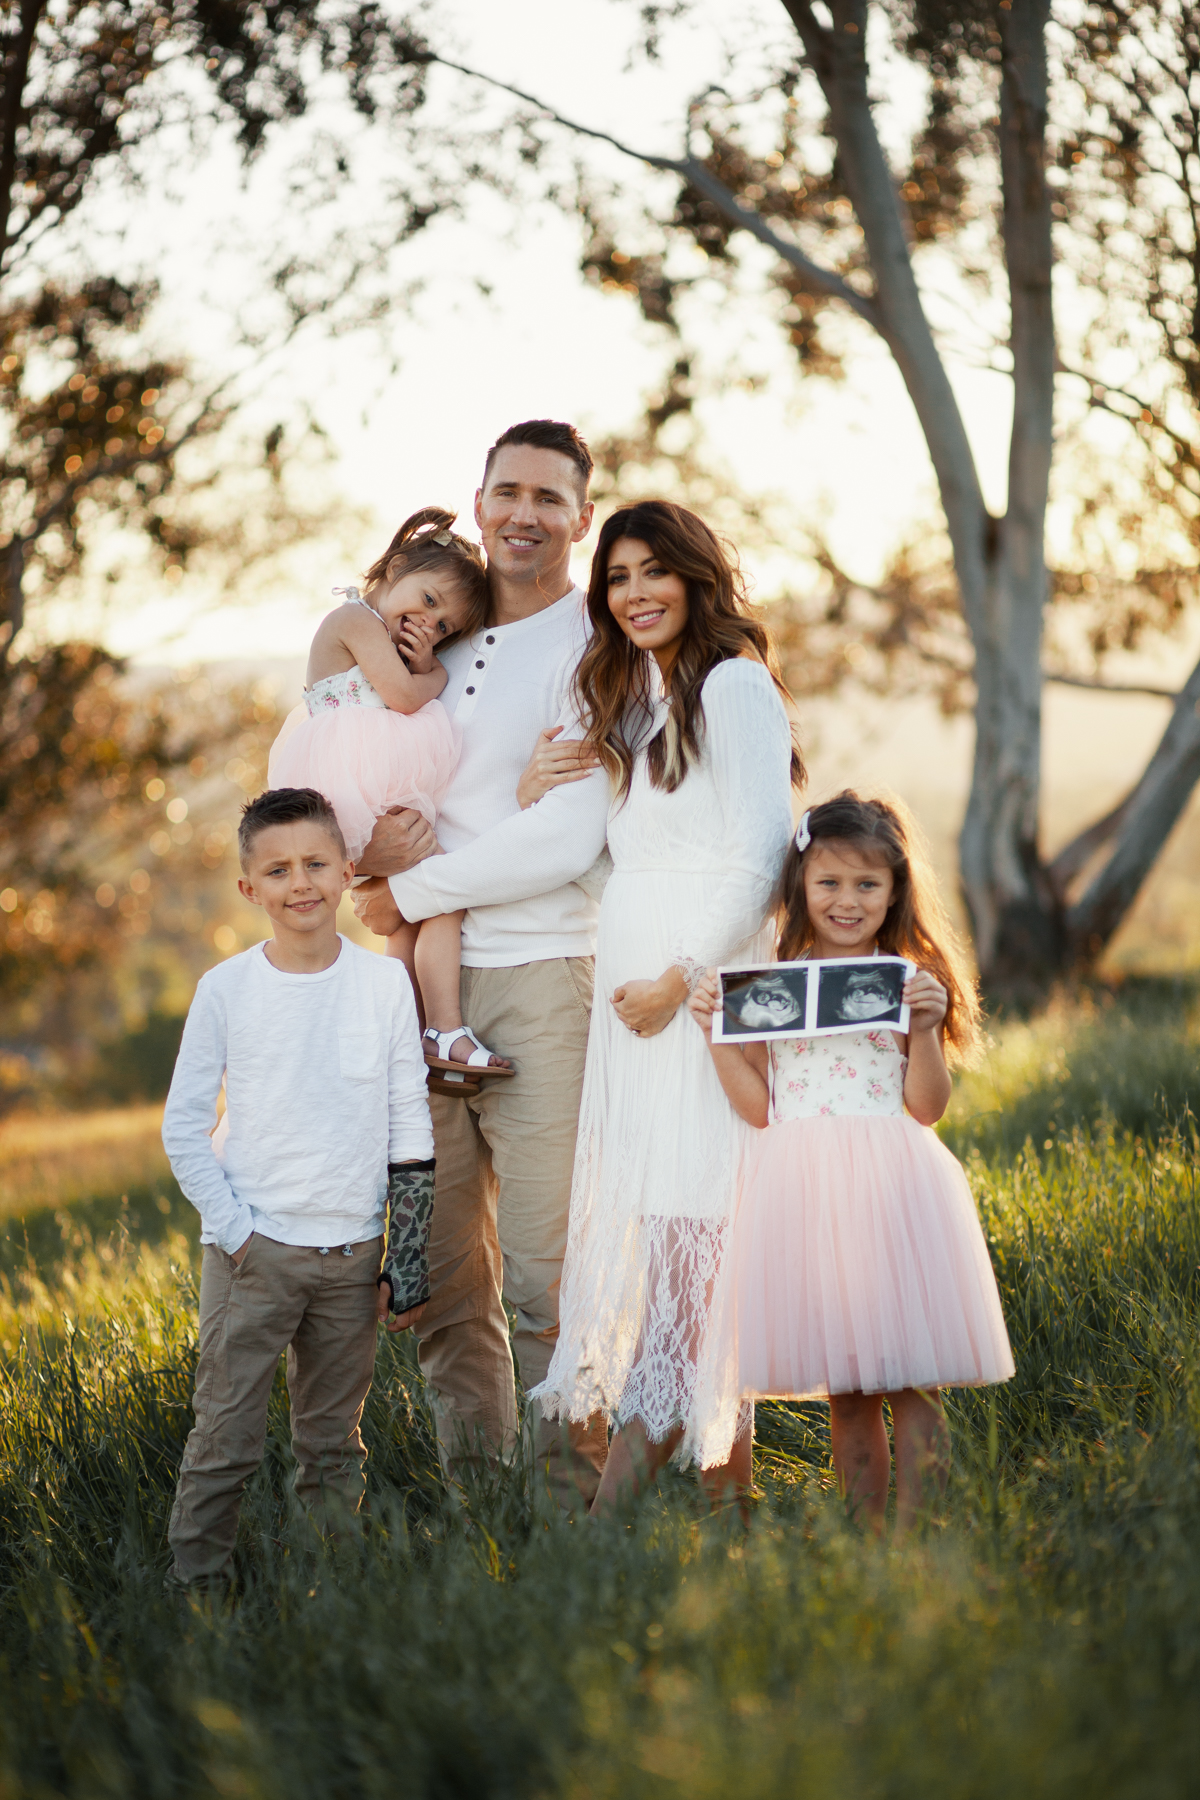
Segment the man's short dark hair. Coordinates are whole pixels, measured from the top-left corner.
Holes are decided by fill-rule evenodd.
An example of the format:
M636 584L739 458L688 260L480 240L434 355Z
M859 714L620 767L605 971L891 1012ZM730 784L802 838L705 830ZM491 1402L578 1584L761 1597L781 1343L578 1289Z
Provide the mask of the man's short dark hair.
M552 450L566 457L575 464L581 480L582 496L585 500L594 464L588 445L576 429L569 423L542 419L526 421L508 428L489 449L486 458L482 486L486 486L497 451L511 445L525 445Z
M308 820L318 823L329 832L344 859L346 854L344 839L333 807L323 794L308 788L281 788L268 790L246 803L238 830L238 848L241 867L245 871L254 842L263 829Z

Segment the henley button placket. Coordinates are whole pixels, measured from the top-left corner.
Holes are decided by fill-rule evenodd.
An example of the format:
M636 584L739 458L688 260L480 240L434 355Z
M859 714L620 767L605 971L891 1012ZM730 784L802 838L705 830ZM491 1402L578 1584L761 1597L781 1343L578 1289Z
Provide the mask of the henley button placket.
M456 709L456 715L463 715L471 710L469 702L473 700L477 693L477 685L478 677L476 681L466 687ZM485 671L487 667L487 658L477 657L474 663L474 670L481 672ZM494 635L488 634L485 640L487 644L494 645L495 641Z

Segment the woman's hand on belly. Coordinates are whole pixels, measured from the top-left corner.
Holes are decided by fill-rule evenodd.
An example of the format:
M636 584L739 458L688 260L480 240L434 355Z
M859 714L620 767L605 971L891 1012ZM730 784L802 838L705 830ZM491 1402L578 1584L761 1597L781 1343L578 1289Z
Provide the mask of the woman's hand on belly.
M665 1029L688 996L688 986L679 968L671 967L656 981L634 980L617 987L613 993L611 1003L622 1023L635 1035L646 1037L655 1035Z

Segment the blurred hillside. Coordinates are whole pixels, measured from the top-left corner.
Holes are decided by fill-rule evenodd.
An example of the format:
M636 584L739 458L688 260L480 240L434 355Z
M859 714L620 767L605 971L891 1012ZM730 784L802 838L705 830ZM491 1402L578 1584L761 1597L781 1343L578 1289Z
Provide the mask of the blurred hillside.
M265 785L268 749L300 687L302 666L228 663L182 670L135 668L118 679L122 696L150 713L168 701L201 728L207 710L221 729L215 750L146 783L141 798L145 833L106 853L96 869L95 903L108 929L106 941L80 960L61 958L51 972L8 993L0 1003L0 1114L19 1108L133 1102L161 1097L169 1083L183 1017L199 977L208 967L265 936L260 914L237 895L236 829L243 801ZM25 893L12 886L0 890L0 935L12 960L55 945L54 894ZM358 930L347 905L346 930ZM226 725L231 715L240 726L231 735Z

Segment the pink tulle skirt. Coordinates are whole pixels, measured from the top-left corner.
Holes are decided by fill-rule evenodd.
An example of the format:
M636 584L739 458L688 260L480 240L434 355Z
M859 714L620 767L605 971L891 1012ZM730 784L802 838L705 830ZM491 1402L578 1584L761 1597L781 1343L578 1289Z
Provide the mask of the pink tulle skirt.
M779 1122L757 1134L748 1158L731 1243L732 1271L727 1329L736 1331L742 1390L762 1396L814 1398L832 1394L995 1383L1012 1377L1014 1367L992 1267L970 1189L960 1164L931 1131L907 1117L833 1116Z
M309 787L325 795L335 810L350 860L358 860L371 836L377 818L394 805L416 809L432 824L461 753L459 732L445 708L436 699L409 716L385 708L344 705L310 716L302 705L290 714L271 750L268 768L269 787Z

